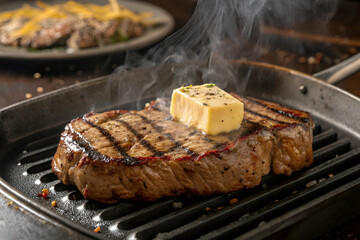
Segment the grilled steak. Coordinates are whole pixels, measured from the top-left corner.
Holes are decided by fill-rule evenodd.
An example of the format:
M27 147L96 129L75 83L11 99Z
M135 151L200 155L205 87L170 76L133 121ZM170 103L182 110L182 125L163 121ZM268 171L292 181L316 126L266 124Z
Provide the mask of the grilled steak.
M18 31L16 30L20 29L27 20L26 18L20 17L21 18L17 17L19 18L14 18L10 20L0 22L0 44L5 45L17 47L19 45L19 41L20 39L12 37L11 36L11 32Z
M45 26L42 26L42 29L33 35L23 37L20 41L20 46L27 48L40 49L58 45L62 45L62 42L70 36L74 30L74 20L70 19L67 19L55 21L53 18L52 21L47 21Z
M252 98L234 95L245 104L244 120L240 129L234 131L213 136L204 135L199 131L172 120L164 104L159 100L146 109L139 111L111 111L99 114L91 113L70 122L62 133L60 142L52 163L52 168L56 175L66 184L75 184L86 198L107 203L112 203L122 199L141 201L152 201L165 196L192 195L207 195L217 193L225 193L245 188L251 188L261 183L261 177L271 172L288 175L310 165L313 161L312 150L312 134L313 122L309 113L283 107L273 103Z
M123 41L138 37L144 34L144 28L143 26L128 19L124 19L120 21L110 21L102 22L93 18L87 19L83 19L67 18L63 20L53 19L48 19L39 23L41 29L29 35L18 37L12 37L10 34L22 28L28 19L24 18L16 18L5 22L0 22L0 44L10 46L20 46L25 48L40 49L49 48L57 46L66 46L75 50L100 46Z

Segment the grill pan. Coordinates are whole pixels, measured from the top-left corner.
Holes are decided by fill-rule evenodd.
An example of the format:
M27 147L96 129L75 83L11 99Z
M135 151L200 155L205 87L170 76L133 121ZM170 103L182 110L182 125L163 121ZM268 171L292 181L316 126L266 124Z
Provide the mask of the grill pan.
M110 75L72 86L10 106L0 111L0 205L0 234L7 239L29 238L76 239L212 239L312 239L357 216L360 212L360 133L359 115L360 111L360 99L338 88L303 73L264 63L234 61L226 63L227 68L220 67L209 74L206 69L207 64L182 63L135 69ZM90 111L101 111L118 108L132 109L141 108L151 99L169 94L184 72L191 72L185 77L194 84L201 83L204 76L216 78L221 77L228 80L217 84L229 91L277 102L287 106L311 112L316 122L314 133L314 165L289 177L268 175L264 177L261 185L253 189L247 189L236 192L205 197L188 198L184 197L162 199L153 203L135 203L126 201L111 205L85 200L75 187L63 185L51 171L50 163L65 124L72 119ZM316 76L324 78L340 79L354 71L347 69L360 56L356 56L345 64L345 73L336 75L339 69L331 69ZM44 188L49 188L49 199L42 199L36 196ZM59 206L54 208L49 203L55 199ZM92 232L97 226L101 226L101 233ZM235 198L239 201L233 204L228 203Z

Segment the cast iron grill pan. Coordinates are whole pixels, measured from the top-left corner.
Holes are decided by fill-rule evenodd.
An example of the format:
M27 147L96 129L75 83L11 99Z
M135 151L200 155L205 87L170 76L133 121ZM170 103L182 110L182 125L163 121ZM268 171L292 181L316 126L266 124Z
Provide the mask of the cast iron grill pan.
M110 205L92 201L86 201L75 186L62 184L51 170L51 161L56 149L63 126L40 133L15 143L12 148L17 149L9 152L6 158L13 159L3 169L1 174L6 181L37 203L56 213L63 222L74 222L74 230L81 231L90 235L97 226L101 226L101 232L96 237L113 239L124 238L147 239L225 239L234 238L245 239L261 227L304 204L322 197L333 190L357 180L360 173L360 147L344 137L339 137L336 130L316 121L313 144L314 154L314 164L310 167L294 174L290 177L270 175L264 177L261 185L253 189L247 189L227 194L191 198L183 197L162 199L153 203L137 203L125 201ZM49 199L43 199L36 195L44 188L49 188ZM50 205L54 199L59 205L55 208ZM238 202L230 204L230 200Z
M261 185L253 189L243 190L229 194L190 198L183 197L162 199L153 203L142 203L122 202L112 205L107 205L85 200L75 187L63 185L50 170L50 162L66 122L94 109L100 112L107 109L142 109L144 102L135 103L137 100L152 99L175 87L175 80L185 71L192 70L189 80L193 84L201 84L207 65L177 64L151 68L141 68L106 76L50 93L7 108L0 111L0 193L12 199L21 207L34 214L54 221L54 228L61 225L60 231L72 232L69 236L76 236L80 239L91 237L101 239L227 239L231 238L246 239L308 239L315 238L344 222L358 216L360 209L360 161L360 127L358 123L360 108L359 99L341 90L302 73L266 64L234 61L229 68L213 71L213 78L218 79L224 76L231 77L219 87L246 95L279 103L310 112L317 121L313 146L315 163L310 167L288 177L271 175L264 177ZM36 196L44 188L50 189L49 200L41 199ZM92 231L96 226L101 226L101 233L97 234ZM137 95L130 95L129 86L138 91ZM55 208L50 204L53 199L57 201L59 207ZM251 79L245 86L241 84L243 79ZM236 203L230 204L231 199L238 199ZM48 220L48 226L53 224Z

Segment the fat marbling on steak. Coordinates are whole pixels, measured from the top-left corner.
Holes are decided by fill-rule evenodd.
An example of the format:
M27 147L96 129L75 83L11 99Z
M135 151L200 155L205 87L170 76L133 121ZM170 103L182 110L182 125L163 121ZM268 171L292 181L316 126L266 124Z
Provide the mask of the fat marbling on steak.
M313 160L312 147L312 136L313 122L309 113L283 107L277 104L249 97L242 97L232 94L245 104L244 119L240 129L213 136L207 136L195 128L191 128L171 119L163 100L158 100L145 110L137 111L116 110L97 114L91 113L70 122L63 133L52 163L53 172L66 184L75 184L86 199L96 200L105 203L113 203L120 200L153 201L165 196L192 195L208 195L216 193L226 193L244 188L251 188L261 183L262 176L266 175L272 170L274 174L283 174L288 175L312 164Z

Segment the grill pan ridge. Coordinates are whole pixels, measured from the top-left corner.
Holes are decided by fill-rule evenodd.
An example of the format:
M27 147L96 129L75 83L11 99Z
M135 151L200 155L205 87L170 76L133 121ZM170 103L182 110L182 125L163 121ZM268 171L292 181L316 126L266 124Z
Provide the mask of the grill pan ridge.
M51 158L55 152L59 137L66 121L54 121L48 124L46 130L40 128L30 131L22 137L13 132L13 139L1 139L4 144L0 146L0 161L2 165L0 172L0 189L3 194L7 194L23 209L35 212L63 225L64 229L70 228L80 236L101 239L227 239L231 238L244 239L284 238L293 239L314 238L335 226L356 216L360 209L357 203L360 199L359 191L360 187L360 142L356 134L347 134L346 130L335 125L320 112L314 110L313 114L316 120L313 145L314 151L314 164L310 167L294 174L290 177L269 175L264 177L261 185L253 189L247 189L236 192L206 197L193 197L165 198L153 203L137 203L125 201L110 205L85 200L76 187L63 185L51 171ZM42 199L36 196L44 188L49 188L49 199ZM108 105L115 100L111 99L96 107L101 111L113 107ZM326 216L335 218L346 214L336 222L326 222L318 220ZM95 86L112 78L106 78L92 81L89 85ZM53 102L65 92L45 96ZM117 108L133 109L136 104L126 103ZM101 234L92 232L97 226L101 226ZM87 111L92 106L78 111L77 116ZM54 199L59 205L54 209L50 204ZM140 105L150 98L150 93L143 95L145 99ZM0 133L5 132L4 125L0 125ZM64 118L69 119L74 112L70 112ZM3 110L0 114L2 120L6 114ZM238 199L236 203L230 204L231 199ZM34 104L45 102L40 98ZM8 131L1 136L11 136ZM21 108L21 104L9 109ZM84 96L90 90L85 88Z

